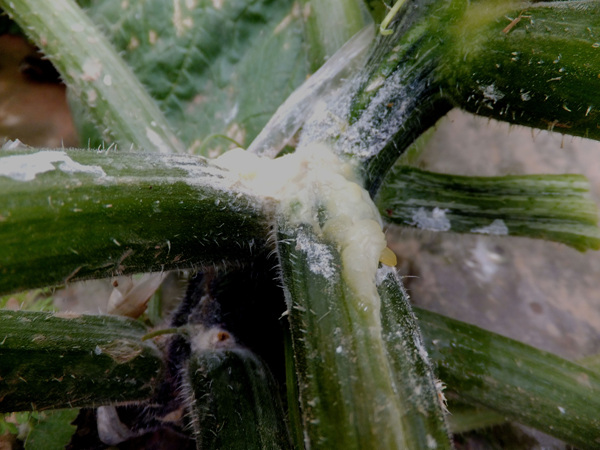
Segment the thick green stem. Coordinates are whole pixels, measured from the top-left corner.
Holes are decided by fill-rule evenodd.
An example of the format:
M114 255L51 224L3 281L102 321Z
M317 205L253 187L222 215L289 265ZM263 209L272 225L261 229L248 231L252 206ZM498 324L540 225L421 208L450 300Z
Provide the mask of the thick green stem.
M558 437L580 448L598 448L600 441L600 421L597 413L600 408L600 375L596 372L524 344L459 321L424 310L416 310L429 354L436 367L437 376L464 400L477 405L482 405L500 413L511 419Z
M422 171L413 167L398 165L388 174L378 195L377 202L380 213L394 223L437 231L445 231L522 236L547 239L565 243L581 251L600 248L600 231L597 226L598 209L589 194L589 182L582 175L536 175L493 177L470 177Z
M281 229L279 247L284 285L286 291L305 432L305 444L313 448L365 449L446 448L450 446L441 415L441 411L430 368L423 351L419 351L418 331L412 316L403 308L391 310L389 301L382 301L381 311L351 288L340 255L334 247L316 238L306 226L293 229Z
M52 62L65 82L87 107L91 117L107 140L114 140L124 148L129 148L132 144L136 149L163 153L184 152L182 145L170 129L168 122L127 65L81 9L73 0L22 0L16 1L0 0L0 5L27 34Z
M458 106L478 114L509 122L581 136L600 139L600 35L600 4L596 1L509 2L502 0L485 0L472 3L455 23L447 28L447 48L437 72L444 91Z
M149 399L162 378L164 370L162 356L152 341L141 342L141 338L148 330L139 322L116 316L88 316L69 313L52 313L16 311L0 311L0 411L5 412L94 406Z
M123 273L167 270L174 268L223 263L228 260L246 257L267 238L268 227L261 205L247 196L231 191L224 178L227 173L197 157L69 150L65 151L4 151L0 163L0 292L7 292L48 285L61 284L75 279L112 276Z
M599 44L596 30L600 27L600 7L595 1L509 2L501 0L481 0L476 2L439 0L427 1L407 1L388 26L394 33L378 36L371 55L359 80L360 86L353 96L347 123L340 126L329 126L334 131L317 138L335 140L338 151L363 162L367 189L373 194L377 191L384 175L400 154L423 132L454 106L509 122L556 130L569 134L600 138L600 81ZM333 113L339 110L347 99L338 95L330 101L339 105L330 108Z
M198 449L220 448L233 450L256 449L289 449L291 446L277 387L266 365L250 351L242 348L233 348L226 350L206 350L192 354L189 364L188 380L193 397L189 399L195 434Z
M382 333L387 352L391 360L394 374L406 414L402 417L402 422L408 436L409 448L433 448L432 442L439 444L434 448L443 448L447 443L447 430L442 415L445 408L442 398L442 387L434 376L433 371L418 324L409 302L409 298L395 270L384 266L379 269L377 276L377 285L381 301Z

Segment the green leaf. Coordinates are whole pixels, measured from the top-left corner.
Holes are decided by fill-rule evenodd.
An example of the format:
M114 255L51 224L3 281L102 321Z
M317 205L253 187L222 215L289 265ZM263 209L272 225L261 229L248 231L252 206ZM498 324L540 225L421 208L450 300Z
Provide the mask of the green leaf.
M12 435L17 435L19 431L16 425L16 424L11 421L7 421L6 419L9 414L1 414L0 417L0 435L3 435L7 433L14 434Z
M415 309L425 340L427 349L441 380L464 401L489 408L512 420L538 429L583 449L597 449L600 442L600 420L597 413L600 408L600 377L598 373L549 353L463 322L420 309Z
M316 71L326 61L356 33L372 21L361 0L300 0L306 13L306 36L311 64L311 72Z
M52 290L48 289L36 289L3 296L0 297L0 309L6 309L11 300L13 308L16 302L21 310L56 312L56 308L53 304Z
M583 175L535 175L492 177L474 177L428 172L413 167L398 165L388 175L377 198L378 207L382 215L394 223L438 231L447 231L520 236L553 240L567 244L581 251L600 248L600 230L597 225L598 209L589 194L590 185Z
M49 412L45 412L37 419L32 424L32 429L28 434L25 443L25 450L53 450L64 449L69 442L76 427L70 424L76 417L78 413L78 409L68 409Z
M303 34L303 15L300 6L291 0L218 0L176 1L150 0L142 2L123 2L119 0L91 2L87 11L91 18L102 27L117 49L159 104L191 152L198 152L209 135L224 135L244 146L248 145L291 91L304 80L307 73L307 60ZM223 140L214 140L203 150L204 154L214 155L229 148L230 142Z

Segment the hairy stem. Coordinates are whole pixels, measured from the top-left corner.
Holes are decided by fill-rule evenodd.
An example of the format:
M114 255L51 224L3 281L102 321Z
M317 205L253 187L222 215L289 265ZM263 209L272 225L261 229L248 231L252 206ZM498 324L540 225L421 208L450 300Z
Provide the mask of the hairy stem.
M144 325L134 320L115 316L89 316L70 313L55 313L16 311L0 311L0 412L98 406L104 404L128 402L150 398L162 378L164 372L162 356L152 341L141 342L141 337L148 331Z
M425 337L425 341L438 375L447 386L463 400L476 405L482 405L511 419L558 437L580 448L597 448L600 441L600 423L597 412L600 407L600 374L549 353L471 325L434 313L418 309L416 313Z
M76 150L54 151L5 151L0 158L0 238L0 292L8 292L48 285L56 285L83 278L112 276L123 273L156 271L210 264L218 264L247 257L265 241L269 231L262 204L247 196L234 192L225 180L226 172L197 157L121 153Z
M166 119L130 69L88 17L73 0L22 0L16 1L0 0L0 5L52 62L73 93L82 99L92 119L108 141L114 140L124 148L134 147L139 150L167 153L184 151L183 147L171 130Z
M387 300L381 303L381 314L369 300L361 297L349 286L339 253L331 246L317 239L305 227L296 230L284 229L280 231L280 253L284 285L288 298L289 313L305 434L305 444L311 448L370 449L428 448L435 445L439 448L450 448L433 380L431 368L421 352L417 328L411 313L406 308L394 309ZM332 258L327 264L314 258L317 253L323 258L327 253ZM341 268L329 274L326 266Z

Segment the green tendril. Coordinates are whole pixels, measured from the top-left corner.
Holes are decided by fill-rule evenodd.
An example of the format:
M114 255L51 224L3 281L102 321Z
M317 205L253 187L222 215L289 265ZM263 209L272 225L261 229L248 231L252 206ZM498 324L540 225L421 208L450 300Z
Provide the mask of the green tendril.
M393 33L393 30L388 28L389 25L398 13L400 9L407 0L398 0L393 6L388 13L384 18L380 25L379 30L381 35L389 35Z
M161 329L155 330L144 335L141 339L143 341L162 335L179 333L183 331L185 331L182 327L179 327L175 328L171 328Z

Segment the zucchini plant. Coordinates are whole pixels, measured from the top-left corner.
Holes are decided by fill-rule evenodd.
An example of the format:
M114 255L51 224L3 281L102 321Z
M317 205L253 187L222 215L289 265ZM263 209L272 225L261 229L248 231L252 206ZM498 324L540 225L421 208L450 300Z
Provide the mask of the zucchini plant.
M80 149L34 149L9 141L0 152L0 290L2 294L124 274L194 270L185 297L160 324L118 316L0 310L0 408L4 412L81 408L69 448L149 443L161 435L178 448L453 448L451 433L509 419L534 427L582 448L597 448L600 438L598 418L600 375L594 370L466 324L411 307L383 233L383 220L426 229L551 239L582 250L600 248L596 211L584 176L462 177L426 172L403 164L399 156L453 107L513 123L600 140L600 4L594 0L539 2L488 0L399 0L389 5L379 1L341 0L145 0L53 0L0 0L12 31L17 25L52 63L66 85L83 145ZM138 295L140 303L117 309L139 317L149 295ZM444 391L457 407L456 420L449 416Z

